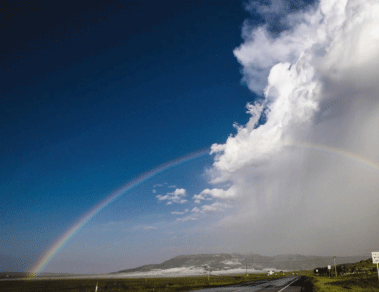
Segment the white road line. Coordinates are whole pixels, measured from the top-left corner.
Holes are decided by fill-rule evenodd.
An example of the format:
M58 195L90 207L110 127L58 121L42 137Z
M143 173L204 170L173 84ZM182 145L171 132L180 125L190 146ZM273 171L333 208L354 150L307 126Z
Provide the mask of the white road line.
M298 280L300 279L298 278L296 279L286 286L277 292L280 292L287 288L289 286L293 283L297 281Z

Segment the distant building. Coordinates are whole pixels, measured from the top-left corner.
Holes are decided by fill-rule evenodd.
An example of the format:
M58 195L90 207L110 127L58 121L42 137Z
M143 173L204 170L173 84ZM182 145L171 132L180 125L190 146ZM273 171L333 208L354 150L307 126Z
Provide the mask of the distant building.
M271 269L268 273L268 275L270 275L274 274L274 273Z

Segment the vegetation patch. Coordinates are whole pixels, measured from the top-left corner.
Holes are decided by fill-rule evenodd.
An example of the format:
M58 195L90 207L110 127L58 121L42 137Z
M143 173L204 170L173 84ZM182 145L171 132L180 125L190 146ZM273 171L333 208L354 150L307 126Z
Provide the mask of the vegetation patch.
M217 276L211 275L208 279L208 276L204 276L163 278L127 278L91 279L63 279L39 280L35 279L27 280L21 280L0 281L0 291L9 292L51 292L55 291L80 292L94 292L97 285L97 292L114 291L145 291L164 292L189 291L198 289L233 285L249 281L258 281L270 279L271 280L282 278L288 276L284 274L276 276L269 276L266 274L252 274L247 276L243 275L229 275Z
M330 277L312 276L308 276L306 280L308 289L303 291L323 292L326 291L331 292L350 291L365 292L363 291L374 292L379 292L379 286L378 277L376 273L364 273L362 274L358 274L341 276L329 278Z

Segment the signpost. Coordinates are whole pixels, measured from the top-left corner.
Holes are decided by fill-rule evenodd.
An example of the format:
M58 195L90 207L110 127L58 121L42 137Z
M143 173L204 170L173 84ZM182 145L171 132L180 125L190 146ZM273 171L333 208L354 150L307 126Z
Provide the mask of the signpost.
M330 278L331 266L332 265L328 265L329 278Z
M378 268L379 260L379 252L372 252L372 260L375 265L376 262L377 266L378 276L378 282L379 280L379 266Z

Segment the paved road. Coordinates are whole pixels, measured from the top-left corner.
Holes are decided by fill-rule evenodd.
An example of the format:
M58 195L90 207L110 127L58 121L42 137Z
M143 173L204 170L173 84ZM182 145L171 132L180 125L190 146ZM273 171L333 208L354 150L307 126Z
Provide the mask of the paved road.
M233 286L214 288L196 290L196 292L251 292L255 291L274 292L300 292L302 287L296 284L302 278L297 276L295 277L287 277L282 279L266 281L256 281L246 282L246 283Z

